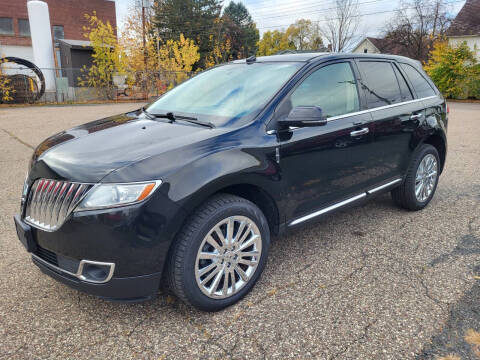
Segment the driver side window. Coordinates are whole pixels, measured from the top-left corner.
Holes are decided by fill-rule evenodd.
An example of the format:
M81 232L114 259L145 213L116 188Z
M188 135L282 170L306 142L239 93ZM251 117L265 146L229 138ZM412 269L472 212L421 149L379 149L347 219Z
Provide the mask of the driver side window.
M292 108L299 106L317 106L321 108L324 115L328 117L332 117L359 111L359 97L355 78L351 66L348 62L330 64L323 67L309 75L294 91L291 95L290 98Z

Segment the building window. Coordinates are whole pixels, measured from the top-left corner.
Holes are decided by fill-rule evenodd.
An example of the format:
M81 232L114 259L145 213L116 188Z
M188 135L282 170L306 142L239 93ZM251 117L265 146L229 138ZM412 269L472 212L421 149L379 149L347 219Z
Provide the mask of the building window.
M368 49L365 48L364 51L364 53L368 53Z
M0 35L14 35L13 24L12 18L2 17L0 17Z
M62 25L54 25L53 28L53 35L55 44L57 45L59 39L64 39L64 26Z
M18 19L18 25L19 35L22 36L31 36L29 23L28 19Z

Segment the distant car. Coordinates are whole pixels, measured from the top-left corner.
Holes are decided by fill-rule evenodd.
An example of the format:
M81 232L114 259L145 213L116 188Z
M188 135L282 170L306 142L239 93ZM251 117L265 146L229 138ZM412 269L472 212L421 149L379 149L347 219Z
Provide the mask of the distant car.
M283 54L235 61L203 72L166 93L154 103L137 111L92 122L49 137L35 150L23 191L21 213L15 217L18 236L32 256L33 261L43 272L70 286L104 298L137 302L155 296L163 280L180 299L202 310L215 311L235 303L250 291L264 269L270 244L270 236L313 221L332 211L367 200L380 193L391 191L394 202L407 210L421 210L432 200L446 159L448 109L444 99L418 63L405 57L363 54Z

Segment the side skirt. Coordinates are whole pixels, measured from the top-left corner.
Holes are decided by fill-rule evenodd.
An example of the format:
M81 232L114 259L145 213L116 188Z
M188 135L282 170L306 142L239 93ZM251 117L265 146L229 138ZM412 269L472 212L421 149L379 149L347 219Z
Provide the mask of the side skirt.
M334 204L324 208L296 219L288 223L288 227L294 226L304 222L321 215L325 214L334 210L355 202L368 196L379 192L383 190L388 189L399 183L404 179L398 178L394 180L382 185L369 190L340 202Z

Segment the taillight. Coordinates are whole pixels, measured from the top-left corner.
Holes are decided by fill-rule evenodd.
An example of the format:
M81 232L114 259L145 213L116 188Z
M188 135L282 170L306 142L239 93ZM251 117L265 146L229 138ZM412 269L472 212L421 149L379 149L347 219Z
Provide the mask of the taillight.
M446 113L449 114L449 106L450 105L446 104Z

